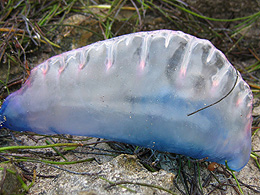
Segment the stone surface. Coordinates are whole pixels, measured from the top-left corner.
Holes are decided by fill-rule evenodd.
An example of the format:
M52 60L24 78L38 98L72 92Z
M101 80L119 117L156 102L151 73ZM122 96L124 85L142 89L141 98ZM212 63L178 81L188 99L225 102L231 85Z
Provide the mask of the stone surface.
M254 116L260 116L260 105L256 107L254 107L252 114Z
M144 168L143 166L135 156L130 155L122 154L113 159L109 162L99 165L96 163L92 163L86 166L86 164L80 165L74 165L70 167L74 170L81 171L85 171L95 173L100 172L100 174L93 176L81 175L77 175L60 171L58 171L58 177L54 179L46 179L38 181L30 191L30 193L35 194L76 194L80 195L101 194L133 194L131 190L133 190L137 192L137 194L165 194L164 191L149 187L145 187L137 185L123 185L130 189L130 190L125 188L118 186L109 187L110 183L107 181L113 182L126 181L133 182L137 182L151 184L160 186L167 189L173 189L173 184L174 174L162 170L153 173Z
M4 170L0 170L0 194L18 194L22 192L22 188L21 184L18 179L16 175L9 172L10 171ZM12 171L17 172L17 170L15 166L11 164L4 163L0 163L0 167L4 169L8 169ZM17 173L18 175L20 174L18 173Z

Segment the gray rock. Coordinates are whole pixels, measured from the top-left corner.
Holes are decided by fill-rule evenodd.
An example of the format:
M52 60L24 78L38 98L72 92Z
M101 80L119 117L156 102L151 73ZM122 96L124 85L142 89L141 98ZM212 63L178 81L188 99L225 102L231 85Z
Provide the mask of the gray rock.
M73 165L73 170L82 171L88 171L92 173L96 173L101 171L101 173L97 175L90 176L86 175L77 175L69 173L63 171L59 171L59 176L54 179L47 179L41 180L35 183L33 187L30 191L31 194L63 194L92 195L97 194L101 195L114 194L133 194L133 190L137 192L136 194L167 194L165 191L150 187L146 187L135 184L125 184L127 185L109 187L112 182L129 181L127 182L137 183L135 182L150 184L160 186L166 189L173 190L173 180L175 176L173 173L169 173L164 170L161 170L157 172L149 172L140 162L135 156L123 154L118 156L109 162L99 165L93 161L93 163Z

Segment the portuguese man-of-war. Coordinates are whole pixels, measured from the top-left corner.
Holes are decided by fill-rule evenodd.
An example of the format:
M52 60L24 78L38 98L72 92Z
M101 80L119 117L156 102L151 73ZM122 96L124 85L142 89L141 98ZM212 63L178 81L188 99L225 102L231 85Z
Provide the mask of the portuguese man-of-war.
M251 148L251 128L252 92L240 75L221 52L212 45L209 41L197 38L179 31L162 30L147 32L142 32L125 35L96 43L52 57L33 69L30 76L21 89L8 96L1 107L0 114L1 126L18 131L30 131L42 134L65 134L80 135L103 138L107 139L185 155L199 159L208 157L209 161L225 164L225 160L231 169L239 171L246 165L249 159ZM222 97L226 97L217 103L192 115L188 115L197 110L220 100Z

